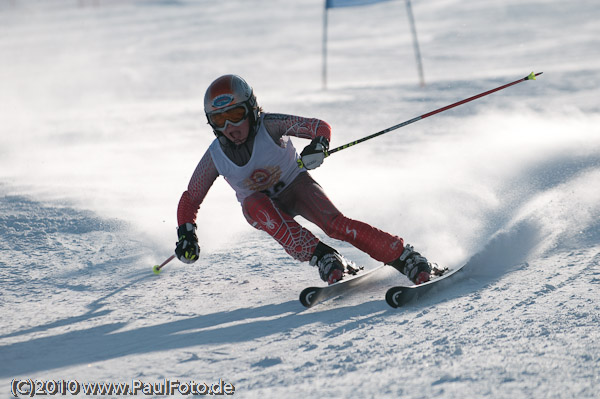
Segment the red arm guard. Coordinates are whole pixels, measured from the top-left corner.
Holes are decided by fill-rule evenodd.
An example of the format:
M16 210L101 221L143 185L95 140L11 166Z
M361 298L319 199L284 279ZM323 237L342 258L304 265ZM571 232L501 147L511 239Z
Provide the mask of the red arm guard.
M214 182L219 175L208 150L198 164L192 176L187 189L182 195L178 205L177 214L178 226L187 223L195 223L197 212L207 193Z
M299 137L300 138L313 139L318 136L325 137L329 142L331 137L331 127L327 122L314 118L306 118L297 116L281 114L266 114L264 120L265 126L270 134L276 142L284 135Z

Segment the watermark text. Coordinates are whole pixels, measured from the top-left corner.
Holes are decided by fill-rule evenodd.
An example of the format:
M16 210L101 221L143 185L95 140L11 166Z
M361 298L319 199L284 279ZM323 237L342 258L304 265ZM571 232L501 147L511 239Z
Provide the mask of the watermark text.
M129 383L115 382L81 382L74 380L13 379L11 383L11 394L15 397L23 397L67 395L72 396L82 395L89 396L154 396L158 395L171 396L193 396L234 395L236 386L222 380L212 383L189 381L182 381L175 379L167 379L157 382L146 382L139 380L133 380Z

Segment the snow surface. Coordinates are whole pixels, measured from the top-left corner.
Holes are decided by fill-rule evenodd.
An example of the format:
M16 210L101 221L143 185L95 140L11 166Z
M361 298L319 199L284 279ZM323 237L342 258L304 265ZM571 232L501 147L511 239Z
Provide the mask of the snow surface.
M403 0L363 7L329 10L329 90L321 89L321 45L323 1L244 0L218 1L152 0L15 0L0 3L0 397L10 397L10 383L14 378L153 383L169 379L232 383L238 398L372 397L399 398L600 398L600 52L600 9L596 0L565 1L551 0L413 0L427 86L421 89ZM445 286L402 309L390 309L382 299L386 288L406 280L392 271L367 289L305 310L296 299L301 289L319 282L317 270L292 260L267 236L247 226L229 186L221 179L214 185L198 215L202 258L192 266L173 261L156 277L150 268L168 257L174 249L177 201L212 137L201 108L205 87L221 73L239 73L253 85L264 110L322 118L333 125L335 147L531 73L544 71L537 81L525 82L333 155L313 174L344 214L404 237L431 260L448 266L469 262L466 271ZM346 244L329 239L313 225L302 221L324 240L369 269L377 263Z

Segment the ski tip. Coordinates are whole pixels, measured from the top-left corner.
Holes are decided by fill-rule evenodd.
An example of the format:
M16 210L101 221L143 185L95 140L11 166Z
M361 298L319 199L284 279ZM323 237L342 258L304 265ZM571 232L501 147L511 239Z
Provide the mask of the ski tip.
M317 303L317 295L320 288L316 287L308 287L301 291L300 298L299 297L301 304L307 308L313 307L312 306Z
M536 73L532 71L527 77L526 80L536 80L536 77L542 74L543 72Z

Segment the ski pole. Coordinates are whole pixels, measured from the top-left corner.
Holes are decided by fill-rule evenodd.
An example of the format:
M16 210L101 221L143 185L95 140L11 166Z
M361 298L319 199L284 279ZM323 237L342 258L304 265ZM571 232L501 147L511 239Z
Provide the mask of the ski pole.
M154 274L158 275L163 267L175 258L175 255L173 254L162 263L163 264L153 266L153 270Z
M476 95L449 105L430 112L414 118L368 136L330 150L325 154L328 156L339 151L350 147L376 137L400 128L431 116L482 97L511 86L528 80L536 80L536 76L540 76L543 72L536 73L532 72L529 75L523 78L488 91Z

